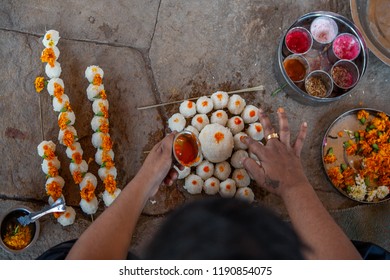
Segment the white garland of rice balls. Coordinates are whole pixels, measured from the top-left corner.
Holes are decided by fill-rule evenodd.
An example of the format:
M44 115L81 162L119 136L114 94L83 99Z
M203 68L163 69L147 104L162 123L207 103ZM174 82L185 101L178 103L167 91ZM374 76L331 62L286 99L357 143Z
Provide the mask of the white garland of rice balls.
M48 202L51 206L57 199L61 198L65 201L62 193L65 183L64 179L59 175L60 162L55 154L56 145L51 141L43 141L38 145L37 149L39 156L43 158L43 161L41 165L42 171L46 174L47 180L45 184L45 188L46 192L49 196L49 200ZM73 224L76 216L75 210L71 206L66 206L66 211L61 213L59 212L54 214L58 222L63 226L67 226Z
M238 95L229 96L227 92L217 91L209 97L203 96L197 99L196 103L189 100L184 101L180 104L179 113L175 113L167 122L171 131L178 131L187 130L193 132L199 139L202 148L201 161L195 166L191 168L186 167L183 171L177 170L179 174L178 179L185 179L184 188L189 194L199 194L203 191L209 195L214 195L218 193L223 197L234 197L245 200L251 203L255 198L252 190L249 186L251 178L243 167L242 162L244 158L251 156L247 151L248 147L239 140L243 137L249 136L258 141L262 140L264 137L262 126L259 122L258 108L252 105L247 105L244 99Z
M52 30L48 30L44 36L42 41L44 46L46 47L42 53L41 58L42 62L47 62L45 69L45 73L50 79L47 85L47 90L53 99L53 110L59 112L58 123L60 129L58 138L59 143L67 147L66 154L71 161L69 168L75 183L79 185L81 198L80 206L84 213L89 214L95 214L98 208L98 201L95 195L96 183L96 177L88 172L88 163L82 157L83 151L79 143L77 142L78 138L76 129L73 126L75 122L75 115L70 105L69 98L64 92L64 85L63 80L59 78L61 73L61 68L60 64L57 60L60 52L56 46L60 38L58 31Z
M109 105L102 81L105 72L98 66L92 65L85 70L85 76L90 83L87 89L87 96L90 101L93 101L92 106L94 116L91 122L91 127L94 133L92 137L92 144L97 150L95 156L95 161L100 167L98 174L104 185L105 189L103 193L103 200L106 206L110 206L120 193L122 191L117 186L116 178L117 176L117 170L114 164L114 153L112 149L112 143L109 131L109 126L108 113Z

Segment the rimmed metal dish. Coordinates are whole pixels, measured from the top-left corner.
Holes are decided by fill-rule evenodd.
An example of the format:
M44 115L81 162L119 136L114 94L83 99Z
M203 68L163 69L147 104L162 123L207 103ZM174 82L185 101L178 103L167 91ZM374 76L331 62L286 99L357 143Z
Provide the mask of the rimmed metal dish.
M327 170L332 167L344 164L353 168L358 164L362 157L354 156L347 156L344 150L343 143L351 139L349 135L350 130L352 132L362 129L366 129L366 125L361 124L357 118L357 111L364 110L370 114L371 118L382 111L370 108L357 108L348 111L340 115L329 127L325 133L322 144L321 150L322 162L325 173L329 181L338 192L352 200L362 203L372 204L384 202L390 200L390 194L381 200L370 201L353 199L346 191L334 185L329 176ZM329 148L333 148L333 152L337 159L334 163L328 164L324 162L324 158Z
M369 49L382 61L386 64L390 66L390 15L389 17L390 9L390 4L388 0L351 0L350 2L352 18L354 22L361 31L364 38L365 39Z
M300 26L310 30L311 23L318 17L327 17L335 21L338 26L338 34L345 33L349 33L357 37L361 50L357 58L353 60L359 70L359 80L362 78L366 71L368 63L368 49L364 39L357 27L349 20L338 14L325 11L317 11L306 14L302 16L288 28L286 32L281 39L277 50L276 77L283 90L293 98L304 104L311 105L316 105L327 104L338 100L351 93L359 82L353 87L347 90L341 92L334 90L327 98L319 98L308 94L305 90L303 86L295 83L289 78L284 68L283 63L284 60L290 53L285 45L285 36L290 29ZM331 45L331 43L321 49L313 48L313 50L304 55L312 65L320 65L316 68L311 70L322 70L329 73L333 63L329 61L327 53Z
M28 225L27 226L31 232L31 239L30 243L26 246L20 249L15 249L11 248L4 243L3 240L9 228L16 228L17 226L21 226L17 219L22 216L30 214L32 211L29 207L20 206L19 207L15 207L4 213L0 219L0 246L5 250L10 253L19 253L23 252L32 246L37 240L39 236L40 230L40 224L38 220Z

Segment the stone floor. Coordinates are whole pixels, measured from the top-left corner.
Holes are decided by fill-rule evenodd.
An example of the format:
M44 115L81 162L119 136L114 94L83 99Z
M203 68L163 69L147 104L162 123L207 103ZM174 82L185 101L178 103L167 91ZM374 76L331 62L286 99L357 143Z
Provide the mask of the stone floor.
M122 188L134 176L144 160L146 152L161 139L167 130L166 120L179 108L175 105L140 111L136 108L141 106L208 94L220 89L227 91L264 84L265 91L245 94L247 101L272 113L282 105L290 116L290 125L294 134L303 120L309 123L308 137L303 153L303 163L309 178L323 203L332 213L351 238L375 241L390 249L389 241L380 239L384 229L388 237L389 221L381 218L369 229L357 231L359 223L366 224L372 216L358 214L362 211L374 212L378 209L389 208L389 203L367 207L361 206L337 193L326 179L322 166L320 150L324 133L333 120L343 112L359 107L370 107L389 112L390 96L384 85L389 84L390 68L370 53L367 72L352 94L336 102L316 107L301 104L283 92L271 97L272 92L279 87L274 72L276 49L284 31L301 15L316 10L332 11L350 18L349 1L269 1L222 1L128 0L96 1L2 0L0 4L0 86L1 90L0 99L0 156L5 162L0 170L0 215L14 205L25 205L37 210L46 204L47 198L44 189L45 177L40 168L41 161L34 148L43 140L57 141L58 129L56 122L57 115L52 109L50 97L46 92L39 94L35 93L33 82L36 76L44 74L44 67L40 60L42 48L41 39L46 30L53 29L60 31L61 40L58 45L65 88L77 117L76 127L86 158L93 157L95 151L91 144L90 121L93 113L85 92L88 83L84 76L85 67L98 64L105 71L104 82L110 104L110 129L114 142L119 184ZM171 188L163 187L145 208L134 236L133 250L140 253L148 240L169 211L188 200L197 199L186 194L180 184ZM78 210L75 225L63 228L51 217L43 217L40 238L34 247L21 255L11 255L0 249L0 259L33 259L55 244L79 236L92 220ZM61 175L66 181L65 196L68 204L77 207L79 199L78 187L72 183L64 148L58 145L57 154L62 163ZM265 204L286 218L286 211L277 197L256 189L257 203ZM359 208L353 224L343 213L353 214ZM90 171L96 173L98 166L92 161ZM102 205L99 213L105 209Z

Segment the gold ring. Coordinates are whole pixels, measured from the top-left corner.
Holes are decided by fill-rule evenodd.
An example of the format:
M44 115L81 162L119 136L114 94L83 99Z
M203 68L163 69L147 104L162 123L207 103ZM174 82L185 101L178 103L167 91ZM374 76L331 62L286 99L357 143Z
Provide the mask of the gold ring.
M279 135L278 134L274 132L274 133L269 134L266 138L267 141L269 141L269 140L274 138L279 139Z

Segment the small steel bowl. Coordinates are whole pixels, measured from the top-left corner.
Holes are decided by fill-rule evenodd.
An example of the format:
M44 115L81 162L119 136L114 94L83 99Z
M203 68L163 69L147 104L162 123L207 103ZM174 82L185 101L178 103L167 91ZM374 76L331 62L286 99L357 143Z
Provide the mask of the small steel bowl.
M27 207L23 206L19 206L11 209L2 215L0 219L0 236L1 234L0 242L0 246L6 251L10 253L19 253L23 252L29 248L33 246L33 245L37 240L39 236L40 230L40 225L39 221L34 221L36 222L26 225L30 228L32 237L30 243L26 246L20 249L15 249L11 248L3 241L9 227L13 228L21 224L16 220L21 216L28 215L33 211Z

